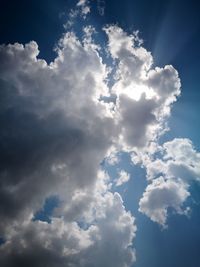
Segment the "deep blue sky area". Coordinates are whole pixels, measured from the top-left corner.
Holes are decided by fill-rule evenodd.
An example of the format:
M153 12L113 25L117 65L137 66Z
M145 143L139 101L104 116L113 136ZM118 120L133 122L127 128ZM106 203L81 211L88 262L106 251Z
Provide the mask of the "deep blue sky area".
M172 115L169 121L170 131L162 140L168 140L178 137L186 137L191 139L198 151L200 147L200 140L199 136L200 128L200 57L200 1L190 0L173 0L169 1L155 0L105 0L105 16L99 16L96 5L96 1L91 1L92 11L90 21L99 28L106 24L116 23L126 31L140 30L139 36L144 40L144 47L151 51L156 65L161 66L171 64L178 70L182 85L182 95L172 109ZM176 215L169 216L169 228L163 231L159 225L152 222L146 217L138 212L138 202L146 185L144 173L136 168L132 170L132 180L122 188L120 193L126 192L124 199L126 208L131 210L136 219L138 229L135 242L137 260L134 267L200 267L200 261L200 205L200 186L196 184L192 185L193 199L188 199L193 209L190 218ZM0 0L0 43L24 43L34 40L38 43L40 51L39 57L43 58L50 62L55 56L53 49L64 31L63 25L67 19L67 15L76 2L72 0L20 0ZM48 214L41 211L44 220L48 220ZM48 201L46 204L51 212Z

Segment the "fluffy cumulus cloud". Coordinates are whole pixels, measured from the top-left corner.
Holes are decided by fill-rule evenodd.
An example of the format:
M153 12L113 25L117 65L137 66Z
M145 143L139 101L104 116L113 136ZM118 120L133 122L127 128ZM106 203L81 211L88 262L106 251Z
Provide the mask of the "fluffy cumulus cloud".
M75 189L89 187L94 185L97 171L100 163L111 143L115 127L110 114L105 105L97 101L100 94L107 90L106 86L103 81L107 71L94 47L87 45L83 47L73 34L67 34L60 42L61 47L58 51L58 57L48 66L45 61L36 58L39 52L36 43L32 42L24 46L19 44L1 46L0 58L2 63L1 72L1 122L3 126L0 139L1 157L1 225L6 225L16 219L24 218L40 207L42 199L53 193L62 195L70 198Z
M117 68L115 75L115 82L110 91L117 97L116 102L116 118L121 131L120 136L120 143L123 144L123 149L130 150L139 148L140 150L150 145L151 142L157 140L160 135L166 130L165 121L170 114L171 104L175 101L180 93L180 80L177 71L170 65L160 68L152 69L153 59L151 53L141 46L141 41L138 37L137 32L129 35L120 28L115 26L111 26L104 29L108 36L108 46L112 59L116 62Z
M153 57L142 45L137 33L128 34L116 26L108 26L103 29L107 36L107 47L100 47L93 38L94 29L90 26L85 28L83 38L78 38L73 31L66 33L58 43L56 59L49 64L39 57L38 43L32 41L24 45L17 43L0 46L0 81L1 91L0 120L1 124L0 143L0 235L5 241L0 247L0 265L6 267L29 266L50 266L54 267L65 266L128 267L136 260L133 242L136 230L134 218L126 209L119 193L113 191L112 182L118 186L129 181L130 175L122 170L117 181L113 181L102 169L102 161L107 158L113 166L119 161L117 156L120 151L130 152L135 163L140 163L146 167L149 184L140 201L140 210L156 222L165 224L168 207L173 207L178 213L183 213L182 204L189 195L188 189L191 179L199 179L199 156L188 139L176 139L159 147L157 143L159 136L166 131L166 120L170 113L171 107L180 93L180 82L177 71L170 65L163 68L152 68ZM54 209L49 222L34 219L37 211L41 210L46 200L53 195L59 198L59 205ZM85 16L89 13L88 1L80 0L77 5L78 12ZM102 51L108 53L114 66L112 71L105 63ZM154 155L159 150L163 155L157 160ZM75 18L78 13L72 13L70 19Z
M139 210L147 215L151 220L156 222L162 225L162 226L166 226L167 212L169 207L174 209L178 213L182 214L187 211L187 209L183 210L181 207L183 203L190 194L187 190L187 185L180 181L169 180L169 179L165 180L162 176L158 178L153 180L151 184L148 185L139 203L140 207Z
M101 95L108 95L109 89L105 81L108 71L99 54L98 49L87 33L84 40L78 40L74 33L67 33L59 42L57 50L58 55L54 61L49 64L38 58L39 51L37 44L33 41L25 45L17 44L1 45L0 50L1 66L0 70L1 94L0 120L3 127L0 135L1 166L0 173L1 177L0 188L1 203L0 214L1 220L0 224L1 236L6 240L0 249L2 266L17 266L26 264L36 266L98 266L129 266L135 258L131 244L135 231L134 219L125 209L120 195L109 193L109 187L100 174L100 164L118 138L118 127L114 117L112 105L99 100ZM33 221L34 215L43 206L45 199L52 195L59 195L60 205L53 215L51 223ZM108 260L102 255L109 251Z
M146 168L147 172L147 178L150 182L140 201L140 211L144 213L152 219L152 220L157 222L164 226L166 225L167 213L168 208L173 208L178 213L187 214L189 207L184 207L184 203L190 194L189 188L192 181L199 181L200 177L200 154L194 148L191 141L188 139L175 139L165 143L158 149L162 156L156 158L148 157L143 157L143 164Z
M73 221L69 222L67 219L59 218L53 218L51 223L36 221L25 221L21 224L9 229L7 236L8 240L0 249L1 256L0 261L2 266L52 266L110 266L114 264L119 267L124 266L129 266L135 259L134 251L131 247L131 242L135 235L136 228L134 225L134 219L129 212L126 212L121 198L117 192L113 194L98 186L95 192L96 196L93 196L93 206L86 211L94 214L90 216L88 214L84 221L82 220L82 226L80 226L81 222ZM102 197L102 189L105 195Z

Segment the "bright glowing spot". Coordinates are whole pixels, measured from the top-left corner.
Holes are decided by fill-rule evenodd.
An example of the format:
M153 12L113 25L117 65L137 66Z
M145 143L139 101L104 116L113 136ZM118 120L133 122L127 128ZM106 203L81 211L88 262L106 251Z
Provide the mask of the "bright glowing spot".
M156 95L154 91L150 88L144 85L130 84L132 85L130 85L125 88L124 88L122 92L131 98L137 101L139 101L143 93L144 94L145 94L147 99L151 99L152 98Z

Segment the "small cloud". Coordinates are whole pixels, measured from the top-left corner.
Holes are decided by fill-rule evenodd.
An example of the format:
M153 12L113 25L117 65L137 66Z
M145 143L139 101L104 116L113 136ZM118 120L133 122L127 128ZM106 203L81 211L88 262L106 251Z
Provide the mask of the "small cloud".
M84 6L87 2L87 0L79 0L79 3L78 1L77 6Z
M77 3L77 7L80 7L81 9L81 14L84 19L85 19L87 14L90 13L90 8L88 4L88 0L81 0Z
M164 227L164 228L168 226L166 224L168 212L168 208L172 208L177 214L187 214L189 210L188 208L184 209L183 204L187 198L190 194L188 191L188 186L179 179L177 180L169 179L165 179L162 177L153 180L151 184L148 185L139 203L139 211L145 214L153 221L158 223Z
M120 160L119 157L119 155L117 153L113 152L111 152L109 156L106 158L106 162L110 165L113 166L118 164Z
M116 179L116 186L121 186L123 184L128 182L130 178L130 174L126 172L123 170L121 171L120 171L118 179Z

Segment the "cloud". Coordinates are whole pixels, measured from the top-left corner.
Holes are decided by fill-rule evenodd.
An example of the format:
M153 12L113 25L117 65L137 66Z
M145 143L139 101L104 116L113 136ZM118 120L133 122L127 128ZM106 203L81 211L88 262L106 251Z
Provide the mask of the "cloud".
M81 7L81 14L85 20L87 14L90 13L90 8L88 4L88 1L86 0L79 0L78 4L77 2L77 7Z
M61 12L61 16L66 15L67 19L67 20L63 25L64 29L67 30L71 30L75 25L79 19L82 22L80 23L84 23L84 19L85 21L87 17L90 12L89 0L79 0L77 3L75 8L71 8L68 14L62 13Z
M97 193L96 198L90 211L96 214L92 216L92 221L86 225L81 227L76 221L68 222L62 218L53 218L50 224L39 221L26 221L22 224L15 226L15 228L10 230L5 244L0 247L0 261L1 265L6 267L17 266L42 266L46 265L51 266L109 266L114 264L116 266L130 266L135 259L135 253L131 246L135 234L136 228L134 224L134 219L129 212L126 212L121 198L118 193L114 193L106 192L104 196ZM88 222L84 220L83 224ZM99 186L95 189L99 190Z
M170 65L168 65L163 68L152 68L153 60L151 53L141 46L142 42L139 38L137 32L129 35L120 28L116 26L109 26L104 29L108 36L108 49L112 58L117 66L115 76L115 82L111 88L111 92L116 95L116 114L119 126L122 131L120 137L121 138L120 142L124 145L124 149L129 150L133 150L137 148L143 148L149 146L151 142L156 141L163 132L167 130L165 122L170 113L172 103L176 101L177 97L180 93L180 80L177 71Z
M36 58L39 52L34 41L25 46L17 44L0 47L0 56L3 67L0 76L2 89L1 122L4 126L0 139L1 151L1 212L1 224L5 224L3 218L12 220L17 216L37 208L41 205L41 200L53 192L59 192L67 184L68 192L73 192L73 188L81 188L92 185L95 180L97 169L112 141L108 136L113 136L114 127L111 117L104 104L94 100L107 88L103 81L106 74L106 69L95 50L91 47L83 47L74 35L67 34L59 44L63 47L58 50L58 57L48 66L45 61Z
M123 170L121 170L119 174L118 180L117 178L116 181L116 186L120 186L125 183L129 181L130 177L130 174L126 172Z
M180 81L178 77L178 72L170 65L168 65L163 68L156 67L154 70L150 70L148 74L147 84L154 89L154 90L158 95L161 101L166 101L170 103L173 103L176 99L177 96L180 95L180 85L181 87Z
M0 136L1 157L0 180L0 195L1 203L0 214L1 220L0 224L1 236L5 237L6 242L0 247L1 259L1 265L8 266L28 265L37 266L41 265L56 266L103 266L121 266L130 265L135 259L135 253L131 246L135 233L134 218L125 209L119 193L111 194L108 187L99 174L100 164L116 141L118 134L118 128L112 114L112 105L99 100L100 96L109 94L109 90L105 80L109 71L99 55L98 48L86 34L84 40L78 40L74 33L67 33L59 42L57 49L57 56L54 61L49 64L38 58L39 51L36 43L32 41L24 46L18 43L0 46L0 60L2 64L0 70L1 96L0 121L4 126ZM43 207L46 198L52 195L58 195L61 204L54 212L50 223L33 221L34 214ZM109 251L109 256L106 260L104 254ZM79 227L79 222L88 228Z
M165 121L170 114L171 106L180 93L180 82L177 71L171 66L152 69L153 59L151 53L141 46L142 43L137 33L128 34L115 25L104 28L108 38L107 49L114 67L112 74L102 55L105 48L95 43L93 36L94 28L90 26L84 28L83 38L78 38L74 32L69 32L63 35L56 48L57 55L54 61L48 64L39 57L38 43L32 41L24 45L17 43L0 46L0 78L1 90L0 121L3 126L0 135L0 202L0 235L5 238L5 243L0 246L1 265L6 267L25 266L91 266L130 266L135 259L135 252L132 244L136 230L134 218L125 208L120 195L111 191L112 183L111 178L102 171L101 164L107 157L113 165L117 163L117 154L122 150L141 157L141 162L146 166L148 175L157 174L156 166L150 172L150 164L154 164L145 151L156 151L158 138L166 129ZM140 202L140 210L156 221L165 224L167 208L171 206L177 211L181 213L181 205L189 195L186 181L168 179L167 173L178 171L178 165L183 164L181 156L173 155L169 143L162 147L168 156L174 158L173 162L164 158L160 160L163 170L163 177L153 181L147 188ZM53 195L58 196L60 205L54 209L50 223L33 220L35 214L42 209L46 199ZM117 186L129 180L129 174L121 171ZM198 171L198 164L194 166L186 161L186 167L194 172ZM78 8L86 7L87 1L78 1ZM195 159L199 158L188 146ZM161 201L157 202L156 195ZM173 169L171 163L176 164Z
M87 0L79 0L79 3L78 1L77 6L82 6L86 4Z
M148 185L139 203L139 211L147 215L151 220L160 224L165 227L167 218L167 212L169 207L174 209L177 213L182 214L187 211L187 208L182 210L182 206L184 202L190 194L187 190L187 185L182 182L181 180L177 181L166 179L166 180L162 177L153 180L151 184Z
M195 150L190 139L179 139L177 138L165 143L159 148L162 155L154 159L150 157L144 158L143 164L147 171L147 178L150 183L147 187L140 201L139 206L140 206L139 210L155 221L162 225L166 225L167 215L167 210L169 207L174 209L178 213L187 214L188 208L182 209L185 201L190 195L189 188L192 181L199 181L200 177L200 153ZM164 177L160 177L161 174Z
M153 160L149 160L144 164L147 168L147 178L150 180L160 173L164 175L169 178L177 177L188 183L189 183L193 180L199 181L200 173L200 153L196 151L190 139L184 138L176 138L171 141L164 143L162 147L159 148L162 154L162 158L156 158Z

